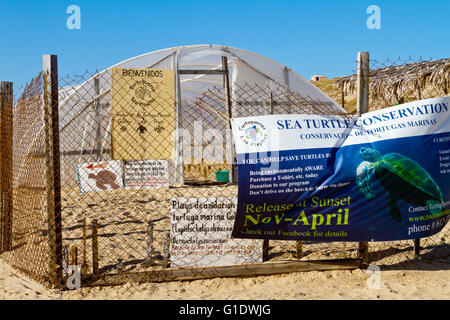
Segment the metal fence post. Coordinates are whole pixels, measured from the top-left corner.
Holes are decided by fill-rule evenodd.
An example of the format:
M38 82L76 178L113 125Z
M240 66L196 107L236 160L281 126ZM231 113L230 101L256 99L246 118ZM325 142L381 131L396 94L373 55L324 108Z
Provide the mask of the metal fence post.
M357 112L358 116L360 116L368 111L369 103L369 63L370 59L369 56L369 52L358 52L357 84ZM366 266L369 262L369 246L368 242L359 242L358 254L358 258L360 261L361 266Z
M94 107L95 111L95 120L96 128L95 147L95 151L97 154L96 161L101 161L103 155L102 154L102 132L101 115L100 92L100 80L98 76L94 79L95 101Z
M13 127L13 83L9 82L0 82L0 138L1 138L0 145L1 149L0 156L0 174L1 178L0 187L0 191L1 235L1 240L0 252L8 251L11 250L12 244L12 229L13 207L13 202L12 198L13 192L12 180L13 182L12 165L12 149Z
M186 139L183 135L182 118L182 111L181 80L180 75L178 71L179 65L179 52L177 51L173 56L173 64L175 75L174 74L175 84L175 120L174 124L175 128L175 159L174 175L175 179L174 183L182 185L185 183L184 179L184 160L183 139Z
M63 249L62 244L61 196L60 161L59 126L58 66L56 55L43 55L44 98L44 112L48 118L46 125L48 131L46 132L47 164L47 168L48 172L47 176L48 198L48 218L50 254L49 259L49 277L51 282L56 286L62 277L62 253Z
M228 60L226 56L222 56L222 69L224 73L225 100L227 105L227 114L229 119L228 124L228 128L231 132L232 127L231 126L231 119L233 118L232 109L232 103L230 83L229 74ZM231 143L232 164L231 165L231 183L237 183L236 158L235 150L233 142Z

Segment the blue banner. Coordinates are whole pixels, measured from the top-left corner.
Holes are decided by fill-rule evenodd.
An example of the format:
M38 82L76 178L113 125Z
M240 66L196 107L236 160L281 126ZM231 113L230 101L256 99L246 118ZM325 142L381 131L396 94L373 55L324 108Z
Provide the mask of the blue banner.
M238 164L238 207L232 236L238 238L325 241L381 241L411 239L427 237L439 232L448 221L450 204L450 119L449 114L450 96L413 102L368 113L360 117L353 117L309 115L276 115L233 119L232 124Z

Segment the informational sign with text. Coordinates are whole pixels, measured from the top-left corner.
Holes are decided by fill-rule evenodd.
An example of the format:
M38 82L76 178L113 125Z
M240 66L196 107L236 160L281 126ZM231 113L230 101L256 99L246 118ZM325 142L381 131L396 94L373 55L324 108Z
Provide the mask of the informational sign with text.
M126 188L137 189L147 189L160 188L162 187L169 188L168 160L141 160L139 161L127 161L124 167L125 185Z
M186 198L178 197L171 199L171 231L170 252L171 266L180 267L218 266L262 262L262 241L254 240L230 239L235 216L237 199L221 197L203 198Z
M174 70L152 69L111 68L111 131L112 159L119 160L171 159L174 150L175 112Z

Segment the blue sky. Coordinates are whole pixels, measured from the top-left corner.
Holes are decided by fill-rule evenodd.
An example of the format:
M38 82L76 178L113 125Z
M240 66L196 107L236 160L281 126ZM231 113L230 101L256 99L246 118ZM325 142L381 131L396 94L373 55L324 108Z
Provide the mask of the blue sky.
M143 1L101 0L78 1L72 0L0 0L0 26L2 35L0 45L0 80L13 81L18 86L23 85L40 71L42 63L42 54L58 54L60 74L79 74L88 71L102 70L123 60L148 52L178 45L203 44L229 45L258 53L289 67L308 79L316 73L332 77L350 74L355 68L354 62L358 51L369 51L373 59L383 61L387 58L445 58L450 56L450 0L409 1L319 0L314 1L236 0L219 1L209 0L176 1L172 0ZM81 30L70 30L66 27L67 7L73 4L81 8ZM369 5L378 5L381 10L381 30L369 30L365 23L370 15L365 12Z

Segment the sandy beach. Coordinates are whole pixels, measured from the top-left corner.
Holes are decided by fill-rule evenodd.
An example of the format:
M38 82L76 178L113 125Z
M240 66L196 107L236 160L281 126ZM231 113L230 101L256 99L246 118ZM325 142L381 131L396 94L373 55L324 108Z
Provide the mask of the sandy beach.
M370 254L371 264L380 266L379 286L370 288L374 274L361 269L352 270L316 271L244 278L216 278L207 280L179 281L160 283L132 283L111 287L86 287L73 291L48 290L42 285L28 278L5 262L6 255L0 257L0 299L139 299L164 300L168 299L217 300L237 299L262 300L278 299L283 300L296 299L419 299L448 299L450 291L450 264L448 240L449 235L448 226L432 237L422 240L421 258L414 260L413 241L405 241L370 243ZM155 231L158 237L155 244L155 269L161 269L162 236L169 226L168 211L168 196L193 196L196 192L205 195L226 194L232 195L237 191L229 188L199 188L190 189L185 188L170 189L170 194L153 193L149 198L150 191L143 192L137 191L131 192L117 191L94 201L92 194L80 196L77 192L65 192L63 198L64 244L75 244L82 249L82 218L90 220L98 217L100 224L100 268L107 272L115 272L114 266L117 258L122 257L126 264L125 273L144 270L142 262L145 257L146 223L150 218L149 213L155 213L151 217L155 222ZM303 261L307 261L348 258L356 258L357 243L306 243L303 247ZM282 241L270 240L269 261L295 260L295 241ZM27 262L21 258L33 249L25 246L23 256L17 255L22 264ZM43 243L44 235L40 233L33 233L39 243ZM88 257L91 257L90 240L88 236ZM114 214L103 215L106 211ZM42 263L46 263L44 254Z
M371 274L364 270L358 269L351 271L344 270L319 272L301 272L281 275L246 278L219 278L207 280L185 281L178 281L165 283L127 284L122 286L85 288L73 291L63 291L49 290L16 272L2 261L0 265L0 299L7 300L14 300L23 299L27 300L44 299L60 300L97 299L106 300L117 299L180 300L225 300L229 299L246 300L311 300L331 299L336 300L374 300L395 299L418 300L448 300L450 292L450 262L445 260L435 261L422 261L420 259L392 267L381 268L379 288L369 288Z

